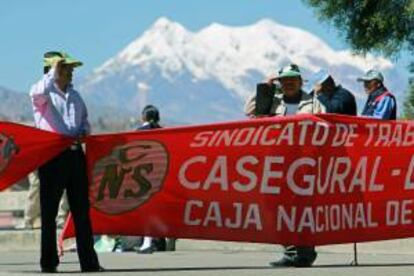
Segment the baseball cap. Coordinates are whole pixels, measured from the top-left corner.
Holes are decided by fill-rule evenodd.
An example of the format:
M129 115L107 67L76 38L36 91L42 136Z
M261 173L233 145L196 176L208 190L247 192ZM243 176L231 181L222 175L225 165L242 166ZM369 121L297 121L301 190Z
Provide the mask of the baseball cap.
M374 69L370 69L372 70L368 70L364 75L364 76L357 78L357 81L360 82L366 81L377 80L381 82L385 81L383 76L382 73Z
M299 68L296 64L290 64L286 66L279 70L277 78L280 79L280 78L291 77L301 77L301 74Z
M316 73L312 75L309 81L310 81L312 85L320 85L322 84L331 76L327 69L321 69Z
M57 61L63 60L63 64L66 64L71 65L74 67L82 66L83 64L82 62L72 57L68 54L64 52L52 51L50 51L45 53L43 59L43 63L44 67L50 67L54 65Z

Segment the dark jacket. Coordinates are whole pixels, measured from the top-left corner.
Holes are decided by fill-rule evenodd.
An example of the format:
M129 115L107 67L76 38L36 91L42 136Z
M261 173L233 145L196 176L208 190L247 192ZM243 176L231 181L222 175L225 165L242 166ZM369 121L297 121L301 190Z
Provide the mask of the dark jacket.
M329 95L322 93L317 96L318 100L324 105L326 109L326 113L334 113L339 114L350 115L354 116L357 115L357 108L356 101L354 96L351 92L339 85L338 85L333 93Z
M144 124L138 127L136 130L146 130L160 128L162 127L157 123L146 123L148 124Z

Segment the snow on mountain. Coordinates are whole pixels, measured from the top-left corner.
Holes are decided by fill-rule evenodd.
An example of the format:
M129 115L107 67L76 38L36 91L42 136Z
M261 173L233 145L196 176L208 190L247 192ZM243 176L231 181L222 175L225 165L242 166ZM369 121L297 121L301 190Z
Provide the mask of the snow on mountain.
M255 91L256 83L263 81L266 77L276 73L278 69L290 62L298 64L301 68L305 79L322 68L327 68L340 83L356 92L362 90L360 85L354 80L365 71L373 67L386 72L386 76L391 76L390 89L402 91L404 80L394 68L392 63L386 59L370 56L362 57L353 55L346 51L335 51L320 39L312 34L303 30L278 24L271 20L265 19L249 26L239 27L230 27L214 23L198 32L188 31L181 25L166 18L159 18L155 24L119 53L91 73L81 85L81 91L85 91L87 99L97 104L119 108L138 114L143 106L150 103L159 107L163 116L175 121L189 123L200 123L243 118L242 109L244 100ZM360 92L356 94L360 101L366 97Z

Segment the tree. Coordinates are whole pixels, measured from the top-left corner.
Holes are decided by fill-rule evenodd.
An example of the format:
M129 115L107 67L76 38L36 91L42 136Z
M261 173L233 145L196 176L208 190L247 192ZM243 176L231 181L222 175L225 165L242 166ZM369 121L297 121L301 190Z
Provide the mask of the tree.
M410 67L410 71L412 75L409 81L409 87L408 89L406 98L404 102L404 106L403 115L404 119L414 119L414 63L411 63Z
M403 48L407 48L414 53L414 0L302 0L307 4L316 9L319 19L333 24L355 52L364 53L371 51L380 53L386 56L391 56L396 54Z

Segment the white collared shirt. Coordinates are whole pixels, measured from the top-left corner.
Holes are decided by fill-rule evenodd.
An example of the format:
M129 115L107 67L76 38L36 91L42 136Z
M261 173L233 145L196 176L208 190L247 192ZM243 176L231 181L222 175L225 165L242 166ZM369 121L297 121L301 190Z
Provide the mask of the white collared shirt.
M74 137L90 133L90 125L88 121L87 109L84 102L79 94L71 85L67 87L66 92L61 91L55 82L56 78L55 68L52 68L41 80L32 86L30 93L33 108L35 124L38 128Z

